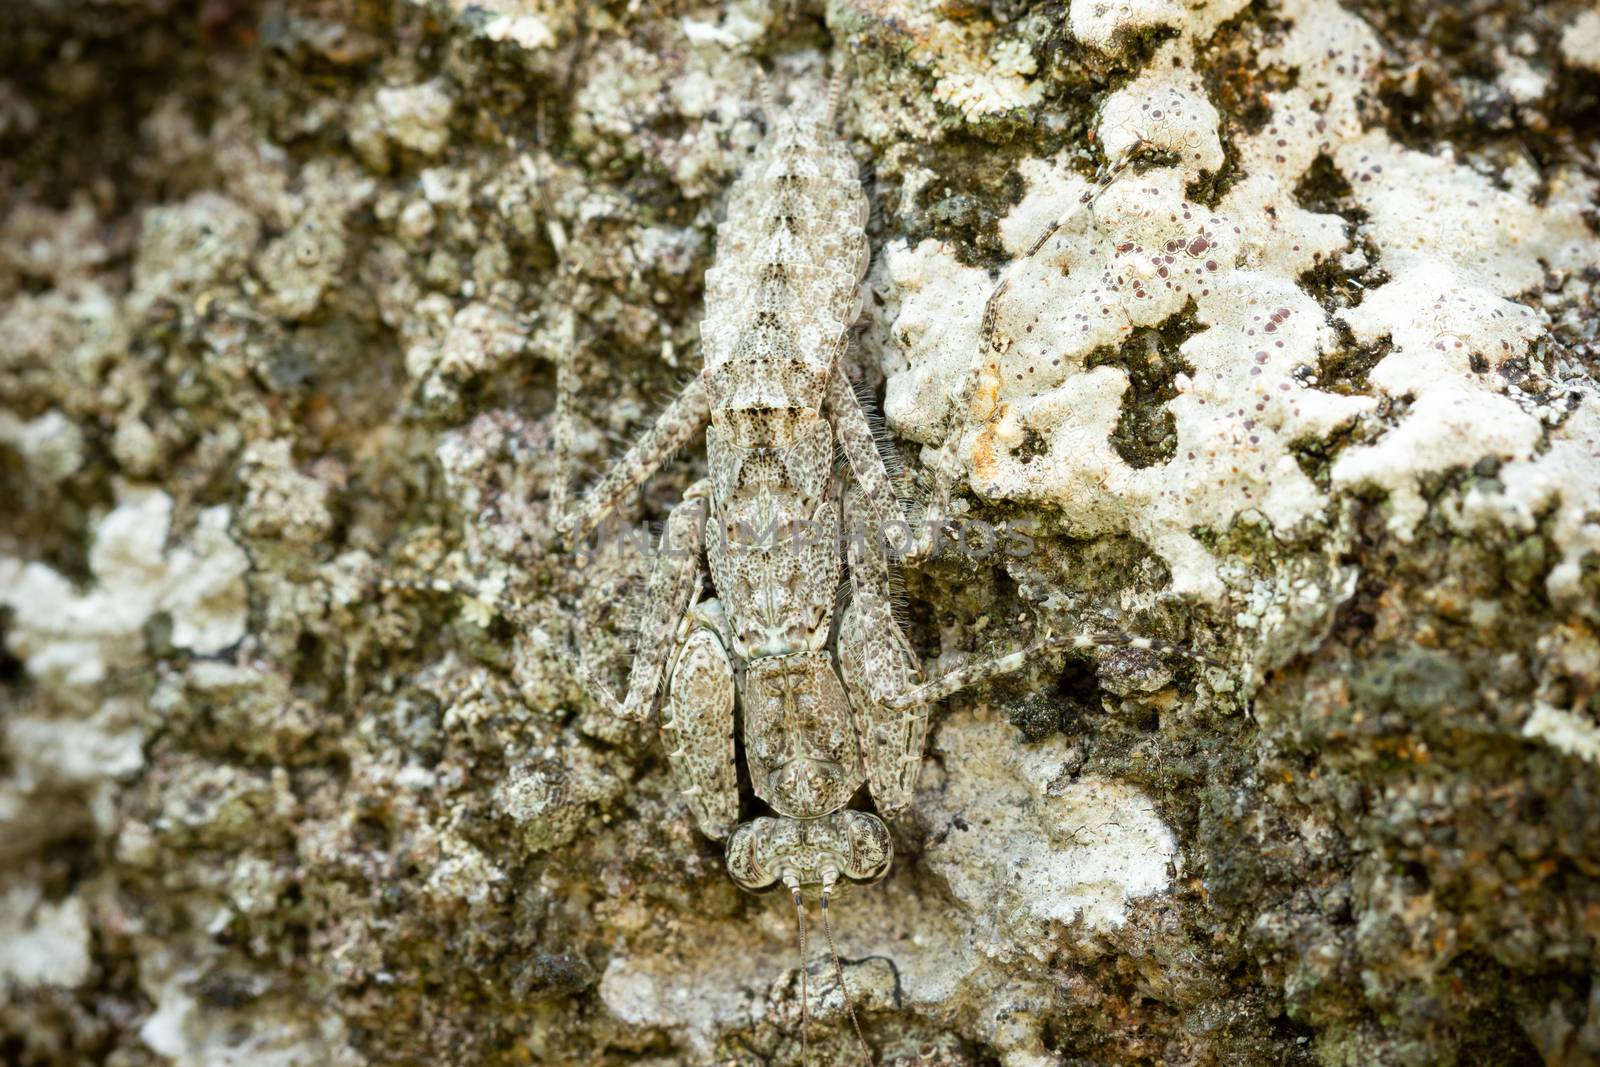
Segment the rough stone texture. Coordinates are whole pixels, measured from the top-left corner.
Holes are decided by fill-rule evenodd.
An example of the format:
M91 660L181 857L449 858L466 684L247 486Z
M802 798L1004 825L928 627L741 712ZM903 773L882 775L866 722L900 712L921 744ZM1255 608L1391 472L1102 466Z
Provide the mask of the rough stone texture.
M672 788L659 745L581 698L571 658L620 679L648 540L611 540L580 560L555 551L549 521L558 242L576 270L582 376L578 449L591 479L697 365L698 299L724 192L760 132L759 69L785 93L816 93L830 57L853 71L840 122L870 179L875 260L853 365L880 397L908 476L927 489L943 464L972 518L1032 523L1026 554L955 545L906 574L910 631L931 670L1016 647L1042 626L1115 625L1206 651L1218 669L1127 651L1053 660L937 710L919 797L897 827L894 870L833 908L848 981L883 1064L1600 1063L1600 236L1600 12L1584 2L1405 5L1388 0L732 3L461 3L22 0L0 29L0 1059L24 1064L791 1063L800 1059L799 971L787 902L739 893ZM840 993L816 938L809 973L815 1062L854 1061ZM687 453L624 510L627 524L657 522L704 463ZM1141 144L1139 160L1089 212L1070 212L1108 158ZM1003 276L991 347L978 345L984 302Z

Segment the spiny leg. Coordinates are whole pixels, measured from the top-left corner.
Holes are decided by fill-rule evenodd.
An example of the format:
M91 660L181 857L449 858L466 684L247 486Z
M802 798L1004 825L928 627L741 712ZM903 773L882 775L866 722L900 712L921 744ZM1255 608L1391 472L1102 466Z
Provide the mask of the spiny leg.
M863 532L855 515L861 507L861 494L853 490L847 498L847 529L851 531L848 551L852 596L841 620L837 643L840 672L848 694L871 793L884 815L898 813L910 804L920 768L927 725L926 707L893 707L888 701L915 688L920 673L917 658L894 617L888 562L884 544L875 531Z
M702 479L691 487L669 515L646 587L644 608L637 624L638 636L626 699L620 702L578 659L577 676L594 698L619 718L631 721L642 721L652 710L664 674L678 639L679 624L700 593L703 577L701 561L710 490L709 480Z
M909 688L884 700L886 707L893 709L919 709L930 703L980 683L1018 671L1042 654L1063 649L1085 649L1097 647L1129 647L1183 656L1214 666L1220 666L1216 661L1169 642L1112 631L1083 631L1071 634L1050 635L1019 651L958 668L926 683Z
M828 411L841 452L845 457L859 492L855 515L849 517L847 530L864 531L867 536L883 538L900 529L909 540L914 540L893 475L878 448L877 437L861 401L840 367L836 366L828 382Z
M660 730L672 773L703 834L716 841L725 839L737 823L739 807L733 734L735 691L734 671L721 634L721 604L713 599L694 606L684 619L662 709Z
M546 216L547 235L559 263L553 288L555 304L561 308L550 345L558 373L554 437L556 476L549 494L551 512L558 533L569 543L586 536L623 497L644 482L710 421L703 380L697 375L635 444L599 481L589 488L573 513L568 513L573 457L573 400L577 390L577 308L586 302L578 274L567 255L568 241L564 227L555 215L543 174L531 157L508 136L507 145L517 153L517 162L524 177L537 192L541 210Z
M560 264L557 282L561 312L553 343L557 374L554 444L557 472L548 498L557 532L569 544L587 535L623 498L645 481L709 422L709 407L702 377L696 375L626 454L586 492L574 511L568 513L573 453L573 400L577 390L577 337L575 308L580 305L577 277L566 257L566 232L550 208L548 193L536 167L525 153L518 154L525 177L539 190L541 205L548 215L548 235ZM654 703L681 619L698 594L702 575L699 565L710 485L704 481L691 488L669 517L647 587L644 611L638 623L638 643L626 699L619 703L606 685L591 672L580 655L575 658L575 675L591 696L618 717L636 721L645 717Z
M978 411L984 422L998 415L997 394L1000 382L999 360L1010 341L996 336L999 306L1015 278L1055 233L1085 210L1092 213L1094 205L1149 145L1141 139L1128 147L1104 172L1098 181L1046 227L1023 254L1007 265L985 303L980 322L977 356L965 379L950 412L963 423ZM950 500L957 477L959 452L965 438L964 428L947 427L944 442L933 464L934 485L918 525L929 536L941 527L950 512ZM915 549L918 556L930 550L937 538L925 537ZM980 405L980 393L989 399Z
M576 357L576 321L572 303L567 301L561 313L561 322L555 338L557 383L554 436L555 478L549 493L550 509L559 533L567 519L573 462L573 398L577 390L575 361Z
M565 488L552 494L553 504L561 505L556 518L557 531L570 542L584 537L629 493L637 488L709 423L709 406L703 377L696 375L625 455L615 462L605 476L588 490L572 512L565 513ZM557 445L558 463L570 463L570 430L568 401L558 394ZM559 394L570 393L574 373L570 365L571 350L561 358L568 362L565 371L558 371ZM565 468L558 473L558 481L564 488L568 476Z

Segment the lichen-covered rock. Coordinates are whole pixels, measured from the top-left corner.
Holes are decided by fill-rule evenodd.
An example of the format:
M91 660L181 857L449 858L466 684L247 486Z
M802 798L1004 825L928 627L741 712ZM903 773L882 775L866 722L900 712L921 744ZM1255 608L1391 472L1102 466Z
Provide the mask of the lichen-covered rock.
M57 902L42 900L42 888L37 881L20 879L14 882L8 880L0 899L0 929L4 935L5 948L0 957L0 983L19 990L34 987L72 989L87 981L90 971L90 931L83 901L76 896Z
M376 93L375 102L387 135L396 144L425 155L437 155L445 148L449 138L449 121L454 104L446 86L435 80L415 85L386 87Z
M932 751L944 773L918 799L919 818L933 829L923 863L977 919L972 935L980 951L1006 957L1021 952L1048 959L1063 928L1074 932L1114 930L1126 921L1129 901L1167 889L1180 861L1172 834L1146 796L1122 782L1077 774L1069 741L1057 735L1035 746L1019 749L1009 723L952 718L937 735Z
M0 1050L19 1064L782 1063L855 1061L860 1055L839 974L883 1065L1600 1063L1600 390L1599 21L1589 0L1427 6L1380 0L1079 0L1057 5L869 0L593 5L564 0L237 4L14 4L0 30L0 992ZM819 94L835 66L848 71L838 119L866 177L874 258L848 368L879 396L910 490L1011 538L1012 552L963 537L905 571L907 630L930 674L1014 649L1044 629L1125 629L1194 647L1219 667L1127 648L1037 662L934 711L925 767L887 878L810 911L804 969L792 902L739 892L676 792L653 730L618 721L583 695L574 663L619 686L657 522L705 467L695 447L620 507L614 532L570 555L551 529L557 354L577 347L575 456L591 482L699 365L697 316L725 191L763 133L762 78L781 98Z
M1407 149L1362 122L1363 95L1382 73L1380 44L1372 30L1334 4L1307 0L1284 7L1290 26L1261 61L1286 63L1300 74L1293 88L1261 94L1273 118L1232 138L1234 180L1211 208L1190 199L1199 176L1223 170L1219 114L1205 97L1194 38L1183 35L1159 49L1143 75L1104 99L1098 114L1098 141L1113 160L1139 147L1169 152L1175 163L1118 183L1086 207L1082 180L1034 169L1027 198L1000 223L1006 249L1018 258L980 344L977 314L948 333L920 334L953 298L964 311L978 305L992 285L982 270L967 270L954 285L916 258L955 256L934 242L888 255L889 278L904 302L886 358L890 425L923 437L944 436L952 398L970 408L954 414L970 427L958 447L974 488L987 496L1052 503L1086 536L1128 529L1172 567L1174 591L1216 598L1225 588L1195 529L1223 530L1247 513L1260 513L1281 537L1328 511L1328 499L1302 470L1295 451L1328 440L1387 396L1413 405L1394 431L1342 453L1331 468L1334 487L1386 489L1396 532L1406 537L1425 512L1423 480L1487 459L1526 459L1542 439L1541 416L1556 422L1572 407L1545 370L1545 397L1526 381L1526 351L1547 325L1541 310L1508 299L1540 282L1546 269L1593 270L1600 262L1600 242L1583 219L1596 183L1571 169L1559 176L1541 206L1514 190L1501 191L1469 167ZM1351 242L1344 218L1305 211L1294 194L1318 160L1330 160L1350 184L1352 207L1363 215L1361 235L1388 276L1357 306L1327 314L1303 282ZM1172 439L1166 454L1131 456L1114 434L1133 398L1130 375L1101 353L1135 343L1137 330L1167 327ZM1338 347L1341 324L1359 344L1389 349L1367 375L1368 396L1324 389L1319 372ZM1035 198L1061 213L1059 234L1024 260L1051 218Z
M135 663L145 642L144 628L158 611L169 615L171 645L201 654L220 653L244 636L246 611L244 578L249 562L228 533L229 509L222 505L201 512L190 545L168 552L165 547L174 502L161 490L142 489L125 492L123 501L97 524L87 563L96 587L80 596L66 577L46 564L0 557L0 602L13 610L13 624L7 632L7 647L24 661L31 676L54 685L83 686L103 681L109 670Z

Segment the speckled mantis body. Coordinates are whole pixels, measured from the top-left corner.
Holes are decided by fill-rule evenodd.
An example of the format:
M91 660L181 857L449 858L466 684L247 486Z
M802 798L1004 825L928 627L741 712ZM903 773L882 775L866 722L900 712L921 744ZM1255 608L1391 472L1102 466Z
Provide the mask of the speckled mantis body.
M883 820L910 805L920 769L931 701L1020 667L1041 647L1155 643L1113 634L1078 634L922 681L917 657L893 615L890 581L892 531L912 531L863 407L840 367L869 260L866 201L852 156L832 130L841 81L835 78L824 109L778 115L766 93L769 134L732 190L707 282L701 336L705 366L632 449L569 510L563 481L553 496L559 532L570 541L583 537L676 451L705 433L708 472L671 512L652 566L627 692L620 701L584 668L579 672L590 695L623 719L640 721L656 711L672 774L704 835L727 844L728 873L747 890L785 885L795 902L804 952L804 899L820 899L825 925L829 897L845 884L880 879L892 863L892 842ZM738 722L753 793L774 813L741 823L734 734ZM567 467L573 353L561 357L559 453ZM879 814L850 807L864 783ZM847 576L849 600L835 615L841 579Z

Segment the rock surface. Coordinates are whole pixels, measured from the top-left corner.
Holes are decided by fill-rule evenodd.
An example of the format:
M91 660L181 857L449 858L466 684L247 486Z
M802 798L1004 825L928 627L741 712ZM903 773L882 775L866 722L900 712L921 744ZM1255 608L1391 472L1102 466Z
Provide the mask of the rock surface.
M762 132L762 70L784 98L819 94L831 63L850 70L839 122L869 179L873 262L851 368L881 399L893 447L922 491L948 481L966 518L1027 530L1023 552L960 542L905 573L911 636L930 672L1019 647L1041 627L1118 627L1201 650L1216 668L1130 649L1038 663L935 710L927 764L889 876L831 909L847 985L884 1065L1600 1063L1600 146L1600 12L1584 1L1415 6L1375 0L584 4L555 0L432 3L22 0L0 31L0 1052L17 1064L792 1063L801 1060L801 974L788 902L738 892L674 791L658 742L587 701L573 678L574 650L615 685L625 672L648 535L613 537L582 558L557 551L549 519L556 351L580 347L578 455L592 480L696 367L698 303L726 188ZM855 1062L855 1038L820 937L806 976L814 1062ZM627 530L658 521L705 464L691 449L623 510ZM1127 159L1115 183L1084 204L1108 164Z

